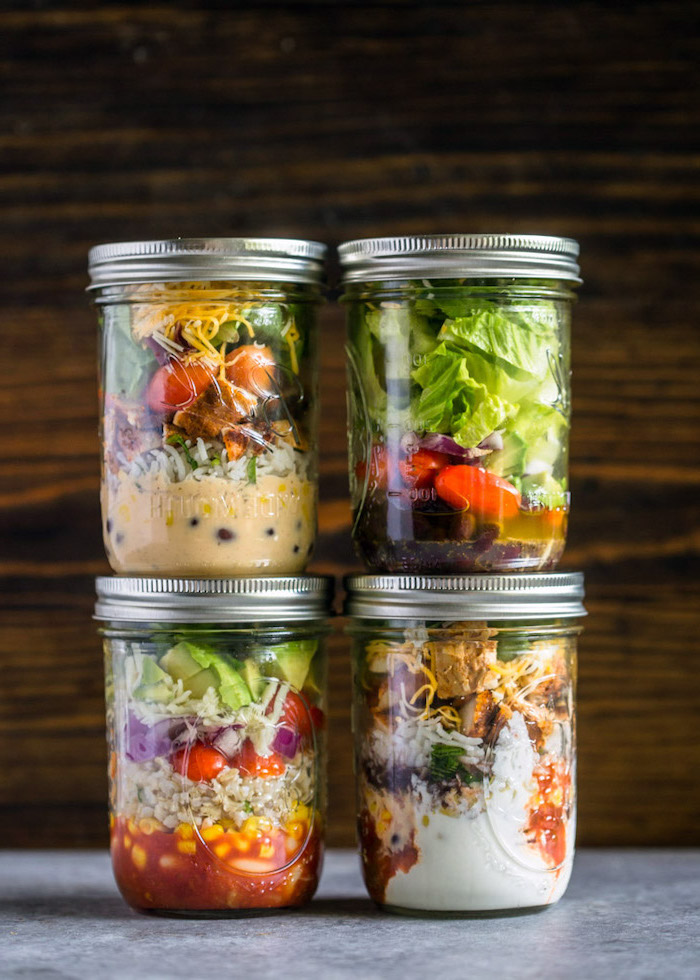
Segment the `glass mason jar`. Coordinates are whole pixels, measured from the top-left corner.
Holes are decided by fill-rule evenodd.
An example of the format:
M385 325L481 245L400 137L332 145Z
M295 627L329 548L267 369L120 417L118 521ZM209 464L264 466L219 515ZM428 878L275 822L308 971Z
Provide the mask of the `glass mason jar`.
M353 710L359 839L365 882L372 899L389 910L440 914L501 912L550 905L563 895L571 873L575 830L575 700L577 618L583 616L581 574L527 574L480 577L354 576L349 579L346 607L353 644L354 705Z
M491 235L372 239L350 242L339 247L348 311L349 432L350 478L356 550L370 568L387 571L441 572L546 569L556 566L564 548L569 506L568 451L570 417L570 316L578 274L578 245L570 239Z
M97 579L96 618L103 622L109 767L111 852L115 878L125 901L138 910L176 914L222 914L245 910L298 906L310 900L318 884L322 861L325 806L325 717L326 659L324 647L333 580L324 577L270 578L234 580Z
M101 350L102 519L105 546L111 566L118 573L211 576L300 573L306 567L315 543L317 498L317 317L325 246L307 241L260 239L186 240L112 244L91 249L89 263L93 294L99 311Z

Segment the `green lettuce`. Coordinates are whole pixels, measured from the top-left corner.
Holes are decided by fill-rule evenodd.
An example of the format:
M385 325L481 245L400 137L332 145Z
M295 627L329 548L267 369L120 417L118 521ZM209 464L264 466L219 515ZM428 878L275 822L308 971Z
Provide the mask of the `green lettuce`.
M143 391L150 377L155 371L158 365L153 352L148 348L142 347L134 338L131 331L129 306L124 305L116 305L106 310L104 316L104 358L105 389L108 394L130 399L137 398Z
M518 316L518 322L509 318L495 308L478 311L472 316L446 320L440 332L440 339L459 344L478 352L504 369L514 377L527 380L528 376L543 379L549 370L548 350L555 342L553 330L550 336L544 332L541 325L522 316Z
M418 430L448 433L462 446L473 447L492 432L505 424L508 419L516 414L518 408L491 391L483 384L471 377L464 353L442 344L425 358L425 362L411 374L422 390L413 407L413 425Z

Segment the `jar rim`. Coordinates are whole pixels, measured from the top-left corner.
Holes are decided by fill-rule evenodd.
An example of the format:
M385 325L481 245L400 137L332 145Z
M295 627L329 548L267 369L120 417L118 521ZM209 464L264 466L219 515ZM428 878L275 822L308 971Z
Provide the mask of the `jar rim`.
M186 238L117 242L97 245L89 250L88 269L91 282L88 291L103 287L158 282L213 281L234 280L284 282L319 285L324 282L327 245L312 240L258 237L234 238Z
M299 576L264 576L233 579L189 579L104 576L96 579L97 600L93 619L101 621L153 623L209 623L214 624L264 622L298 622L324 619L332 614L334 577L321 575Z
M546 278L580 284L579 246L575 239L546 235L494 234L462 234L436 235L390 236L353 240L342 243L338 248L343 284L367 281L382 281L424 277L505 278L529 279Z
M473 575L394 575L370 574L346 576L344 583L347 592L343 611L350 617L369 619L430 619L532 621L543 618L572 619L587 615L583 602L584 592L584 576L581 572L557 573L492 573Z

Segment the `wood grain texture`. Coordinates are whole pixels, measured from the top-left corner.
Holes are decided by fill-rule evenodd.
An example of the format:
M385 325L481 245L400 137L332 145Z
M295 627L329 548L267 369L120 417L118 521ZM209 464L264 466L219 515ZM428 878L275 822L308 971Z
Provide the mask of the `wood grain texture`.
M573 517L565 565L586 571L590 609L580 655L580 842L592 844L697 844L700 821L700 668L700 520L700 180L699 3L394 3L213 3L0 5L0 170L3 384L0 388L0 586L3 592L0 643L0 840L3 845L94 845L106 842L102 680L99 642L91 618L93 575L107 571L99 532L94 319L83 294L87 248L100 241L185 235L263 234L305 236L327 241L391 232L514 231L568 234L580 240L585 284L574 320ZM341 310L331 303L323 311L321 538L314 568L338 574L358 566L349 542ZM331 844L352 843L353 813L347 645L339 633L331 641Z

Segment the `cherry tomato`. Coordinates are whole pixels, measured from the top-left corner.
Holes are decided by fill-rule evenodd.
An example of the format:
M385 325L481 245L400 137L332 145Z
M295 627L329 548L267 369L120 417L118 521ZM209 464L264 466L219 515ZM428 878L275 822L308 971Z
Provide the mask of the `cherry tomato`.
M516 488L506 480L498 477L481 467L465 465L446 466L437 474L434 485L439 496L454 508L461 510L466 509L478 516L493 519L506 519L516 516L520 508L521 498Z
M424 488L432 485L435 475L449 464L449 458L446 454L423 449L419 450L398 464L404 484L410 488Z
M179 750L172 756L171 763L175 771L195 782L208 781L214 778L225 769L229 767L229 762L224 755L212 747L200 742L193 744L189 749L185 748Z
M385 490L388 482L388 462L386 449L382 446L376 445L371 448L369 463L369 483L370 489L376 489ZM367 461L361 461L357 463L355 470L356 476L359 481L364 481L367 471Z
M285 700L280 718L280 723L283 727L287 727L299 733L303 739L307 739L311 734L312 726L312 722L307 704L303 697L293 691L289 691Z
M268 396L276 394L278 389L275 380L275 360L271 350L268 346L245 345L235 349L227 357L226 377L235 385L260 396Z
M282 775L287 767L279 753L272 752L269 756L258 755L251 741L247 738L242 747L230 763L245 775L264 778Z
M316 731L320 731L325 728L326 720L324 712L316 706L311 706L309 710L313 726Z
M149 383L147 397L149 407L155 412L173 412L186 407L194 401L196 397L208 388L214 380L212 368L205 364L196 361L189 364L184 364L178 360L174 359L158 369Z

